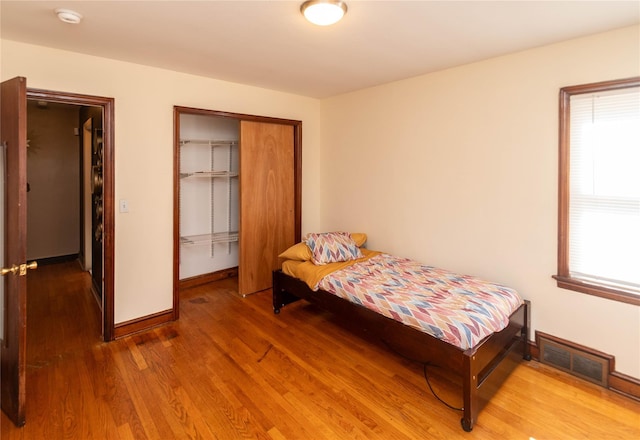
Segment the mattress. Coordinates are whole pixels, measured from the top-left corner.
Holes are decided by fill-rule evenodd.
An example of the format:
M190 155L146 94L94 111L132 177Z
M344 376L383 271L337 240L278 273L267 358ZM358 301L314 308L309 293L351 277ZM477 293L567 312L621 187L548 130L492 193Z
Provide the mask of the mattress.
M505 328L508 324L510 315L524 302L515 290L500 284L422 264L416 261L387 254L363 249L364 257L360 259L317 267L310 261L284 262L283 271L306 282L312 290L321 289L354 303L424 332L464 350L475 346L486 337Z

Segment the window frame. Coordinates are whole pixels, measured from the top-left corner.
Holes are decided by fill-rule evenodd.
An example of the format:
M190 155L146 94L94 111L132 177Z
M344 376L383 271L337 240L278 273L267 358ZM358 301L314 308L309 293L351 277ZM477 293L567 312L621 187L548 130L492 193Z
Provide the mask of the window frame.
M570 98L574 95L615 90L627 88L640 87L640 77L629 78L561 88L559 98L559 133L558 198L558 238L557 275L552 276L557 282L557 287L576 291L634 305L640 305L640 294L633 291L618 289L592 282L588 282L571 277L569 270L569 219L570 159L569 155L570 147Z

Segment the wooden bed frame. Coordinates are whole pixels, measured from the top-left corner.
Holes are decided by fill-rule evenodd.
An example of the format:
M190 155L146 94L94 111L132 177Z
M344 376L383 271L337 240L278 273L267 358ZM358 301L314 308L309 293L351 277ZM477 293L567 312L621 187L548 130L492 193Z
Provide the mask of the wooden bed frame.
M530 360L529 342L529 328L530 304L528 300L511 315L509 324L505 329L486 338L473 348L463 350L420 331L322 290L313 291L302 281L277 270L273 272L273 305L275 314L279 314L282 307L300 299L304 299L347 320L360 326L373 336L381 338L386 344L392 345L413 359L450 370L462 378L463 404L461 424L463 429L468 432L472 430L481 409L522 359Z

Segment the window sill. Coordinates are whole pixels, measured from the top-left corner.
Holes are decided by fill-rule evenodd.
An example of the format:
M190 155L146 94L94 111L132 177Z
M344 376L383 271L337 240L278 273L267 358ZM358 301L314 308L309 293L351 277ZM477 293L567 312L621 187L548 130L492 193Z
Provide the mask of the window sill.
M565 289L572 290L604 298L635 305L640 305L640 294L634 293L630 291L619 290L571 278L558 275L554 275L553 277L557 282L557 287Z

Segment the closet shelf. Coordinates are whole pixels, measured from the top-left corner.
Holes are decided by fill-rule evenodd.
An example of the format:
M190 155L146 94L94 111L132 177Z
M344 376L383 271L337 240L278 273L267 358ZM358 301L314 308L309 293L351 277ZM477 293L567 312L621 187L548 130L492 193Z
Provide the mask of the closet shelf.
M196 245L200 244L223 243L229 243L238 241L238 231L232 231L230 232L224 232L203 234L187 236L181 236L180 241L182 245Z
M234 146L238 144L238 140L214 140L192 139L180 139L180 145L183 146L187 144L205 145L212 146Z
M197 172L180 173L180 178L185 178L193 176L196 177L208 177L212 178L221 177L227 177L229 178L238 177L238 172L222 171L195 171Z

